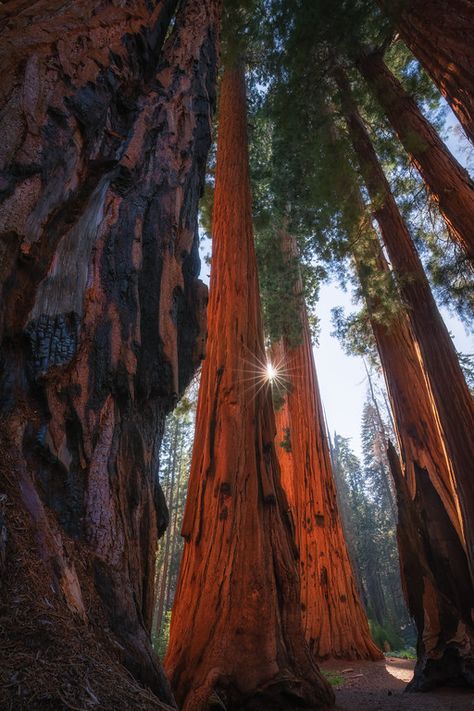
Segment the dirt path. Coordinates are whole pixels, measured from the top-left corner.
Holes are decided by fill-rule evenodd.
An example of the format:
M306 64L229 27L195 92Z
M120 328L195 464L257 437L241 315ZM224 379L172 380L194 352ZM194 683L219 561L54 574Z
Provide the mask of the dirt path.
M344 685L336 689L337 707L340 711L474 711L474 691L444 689L421 694L403 693L406 685L413 675L414 661L390 658L384 660L376 662L359 662L333 661L325 662L321 666L324 671L338 674L345 679Z

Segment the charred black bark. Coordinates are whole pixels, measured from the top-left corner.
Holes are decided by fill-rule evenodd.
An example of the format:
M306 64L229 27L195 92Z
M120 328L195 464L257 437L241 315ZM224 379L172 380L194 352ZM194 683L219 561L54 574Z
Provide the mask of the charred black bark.
M158 479L158 455L165 415L173 407L204 353L206 289L198 279L197 209L203 183L214 104L220 3L216 0L182 2L172 32L162 45L177 2L159 1L153 9L139 0L121 8L106 0L91 11L86 3L10 4L0 21L6 65L0 84L3 123L0 170L1 321L0 336L1 493L7 493L6 528L11 531L5 558L9 580L2 588L2 631L22 643L9 618L15 595L35 616L62 615L75 636L97 637L104 658L117 660L170 705L174 701L149 640L153 604L153 570L157 536L163 532L169 519ZM58 632L47 654L55 656L59 676L66 673L69 640ZM24 554L43 573L33 585L29 570L18 563ZM14 698L26 683L17 681L7 693ZM25 649L14 648L8 664L20 658ZM60 709L62 675L53 702ZM77 687L76 705L84 704L84 689ZM17 708L35 708L25 696ZM41 671L42 650L33 663Z

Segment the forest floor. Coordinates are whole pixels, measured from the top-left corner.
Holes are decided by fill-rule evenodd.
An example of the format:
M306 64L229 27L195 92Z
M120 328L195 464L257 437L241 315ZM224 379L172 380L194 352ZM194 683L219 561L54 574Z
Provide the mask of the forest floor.
M343 678L343 683L335 688L338 711L474 711L474 694L472 690L462 690L446 688L424 693L404 693L407 684L412 678L415 661L388 657L384 660L375 662L361 661L352 662L331 660L320 665L326 675Z

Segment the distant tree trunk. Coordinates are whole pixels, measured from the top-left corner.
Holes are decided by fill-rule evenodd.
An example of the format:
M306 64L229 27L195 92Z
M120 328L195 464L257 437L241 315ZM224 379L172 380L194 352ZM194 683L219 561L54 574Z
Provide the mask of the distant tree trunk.
M474 65L474 6L471 0L411 0L407 2L394 3L390 0L381 0L380 4L393 19L399 34L430 76L454 112L470 140L474 143L474 75L472 69Z
M261 387L257 364L265 358L252 227L244 70L241 63L227 65L221 87L217 163L213 221L213 255L210 293L208 354L202 370L197 413L195 444L182 534L186 540L172 615L170 641L165 664L182 711L200 711L223 703L227 709L282 709L294 706L319 708L333 703L333 693L312 660L303 635L293 533L273 442L275 430L269 386ZM248 370L255 369L255 380L248 380Z
M386 66L380 51L359 57L357 65L384 111L410 158L422 177L432 198L436 202L452 236L469 258L474 264L474 184L466 170L457 162L428 120L424 117L415 102Z
M1 78L0 279L2 294L0 309L0 443L1 491L8 495L7 582L2 586L1 629L14 644L8 650L10 668L25 668L24 647L29 644L30 626L51 618L49 642L32 655L26 682L23 676L8 689L16 709L28 708L29 694L41 703L39 680L48 674L47 704L61 709L65 693L72 707L87 707L91 701L83 684L70 689L71 657L92 660L85 672L93 688L113 673L108 707L143 706L124 694L133 682L118 661L171 705L174 699L151 647L150 632L154 599L153 576L157 537L165 530L168 516L158 478L158 459L165 414L174 406L203 354L206 290L199 279L197 211L209 145L217 63L218 0L188 0L182 2L171 32L164 42L177 2L135 0L125 3L45 0L31 3L12 2L2 6ZM29 621L27 631L19 625L23 617Z
M171 527L169 524L165 534L165 538L162 567L160 572L159 587L156 591L157 602L156 606L155 629L156 636L158 636L162 623L166 594L169 577L170 558L171 548ZM176 469L178 465L178 451L179 423L175 420L174 427L172 450L171 473L169 481L168 507L172 525L174 513L175 481Z
M397 492L399 515L397 533L402 579L406 600L418 630L417 661L414 677L407 689L413 691L427 691L442 684L465 683L474 686L474 627L471 614L473 598L466 557L441 501L431 483L425 471L417 468L415 498L410 492L405 478L402 473L396 452L390 443L388 454Z
M350 136L373 206L373 214L379 225L386 248L399 284L400 291L407 306L416 346L419 350L429 387L429 396L433 403L432 407L439 421L448 457L452 465L456 490L459 497L467 552L472 578L474 582L474 478L472 474L472 463L474 459L474 403L464 378L454 346L438 310L420 260L405 224L399 211L362 119L352 98L346 76L339 70L337 77ZM401 367L394 362L393 367Z
M387 435L377 399L375 395L371 374L364 360L364 364L369 384L370 394L377 420L378 431L376 431L374 422L373 435L375 440L377 436L383 440L383 453L385 457L385 451L387 439ZM386 476L383 464L380 463L379 468L381 481L386 494L388 504L393 517L393 520L396 521L397 515L395 497L388 477ZM381 262L384 256L380 255Z
M294 288L300 297L301 344L292 344L284 337L274 348L274 363L282 362L282 376L289 382L284 407L276 412L277 432L275 441L282 472L282 484L286 492L295 523L297 545L299 550L302 613L305 635L314 656L320 659L329 657L377 659L382 655L371 638L366 615L360 601L353 574L338 508L322 406L312 349L310 329L302 294L302 285L300 281ZM296 243L289 234L283 233L283 252L297 257ZM282 446L286 437L288 446Z
M181 498L182 494L182 468L180 467L178 471L178 479L176 485L176 504L175 511L172 512L171 521L172 530L171 537L171 548L169 572L169 577L165 605L165 609L167 612L171 609L173 600L173 591L176 581L176 572L179 567L179 558L180 540L179 530L184 506Z

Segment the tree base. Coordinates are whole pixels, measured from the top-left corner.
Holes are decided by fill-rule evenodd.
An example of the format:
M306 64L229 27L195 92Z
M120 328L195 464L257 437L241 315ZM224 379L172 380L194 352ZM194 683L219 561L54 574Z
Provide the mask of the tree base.
M439 659L435 659L425 656L420 658L416 664L413 678L406 688L406 692L426 692L441 686L470 687L474 687L474 656L463 656L458 647L451 647L446 649L443 655Z
M92 564L85 551L78 551L72 541L67 542L69 553L74 554L75 567L80 579L83 599L87 607L87 620L68 605L65 597L55 583L47 555L39 556L38 544L42 532L34 528L30 515L24 509L17 491L5 469L5 477L0 476L0 492L6 492L3 520L7 538L3 563L0 569L0 708L18 711L58 711L75 708L99 708L103 711L170 711L175 708L167 681L144 630L142 635L132 636L133 630L125 631L123 639L113 632L103 606L94 589ZM146 686L161 690L168 703L163 702ZM144 679L143 687L136 678ZM14 478L14 470L12 465L10 471ZM5 461L5 451L0 450Z
M288 676L279 675L276 679L272 680L264 686L248 695L242 694L234 685L218 686L209 699L207 711L296 711L302 709L316 709L323 711L333 708L335 700L333 689L323 679L315 681L314 685L308 681Z

